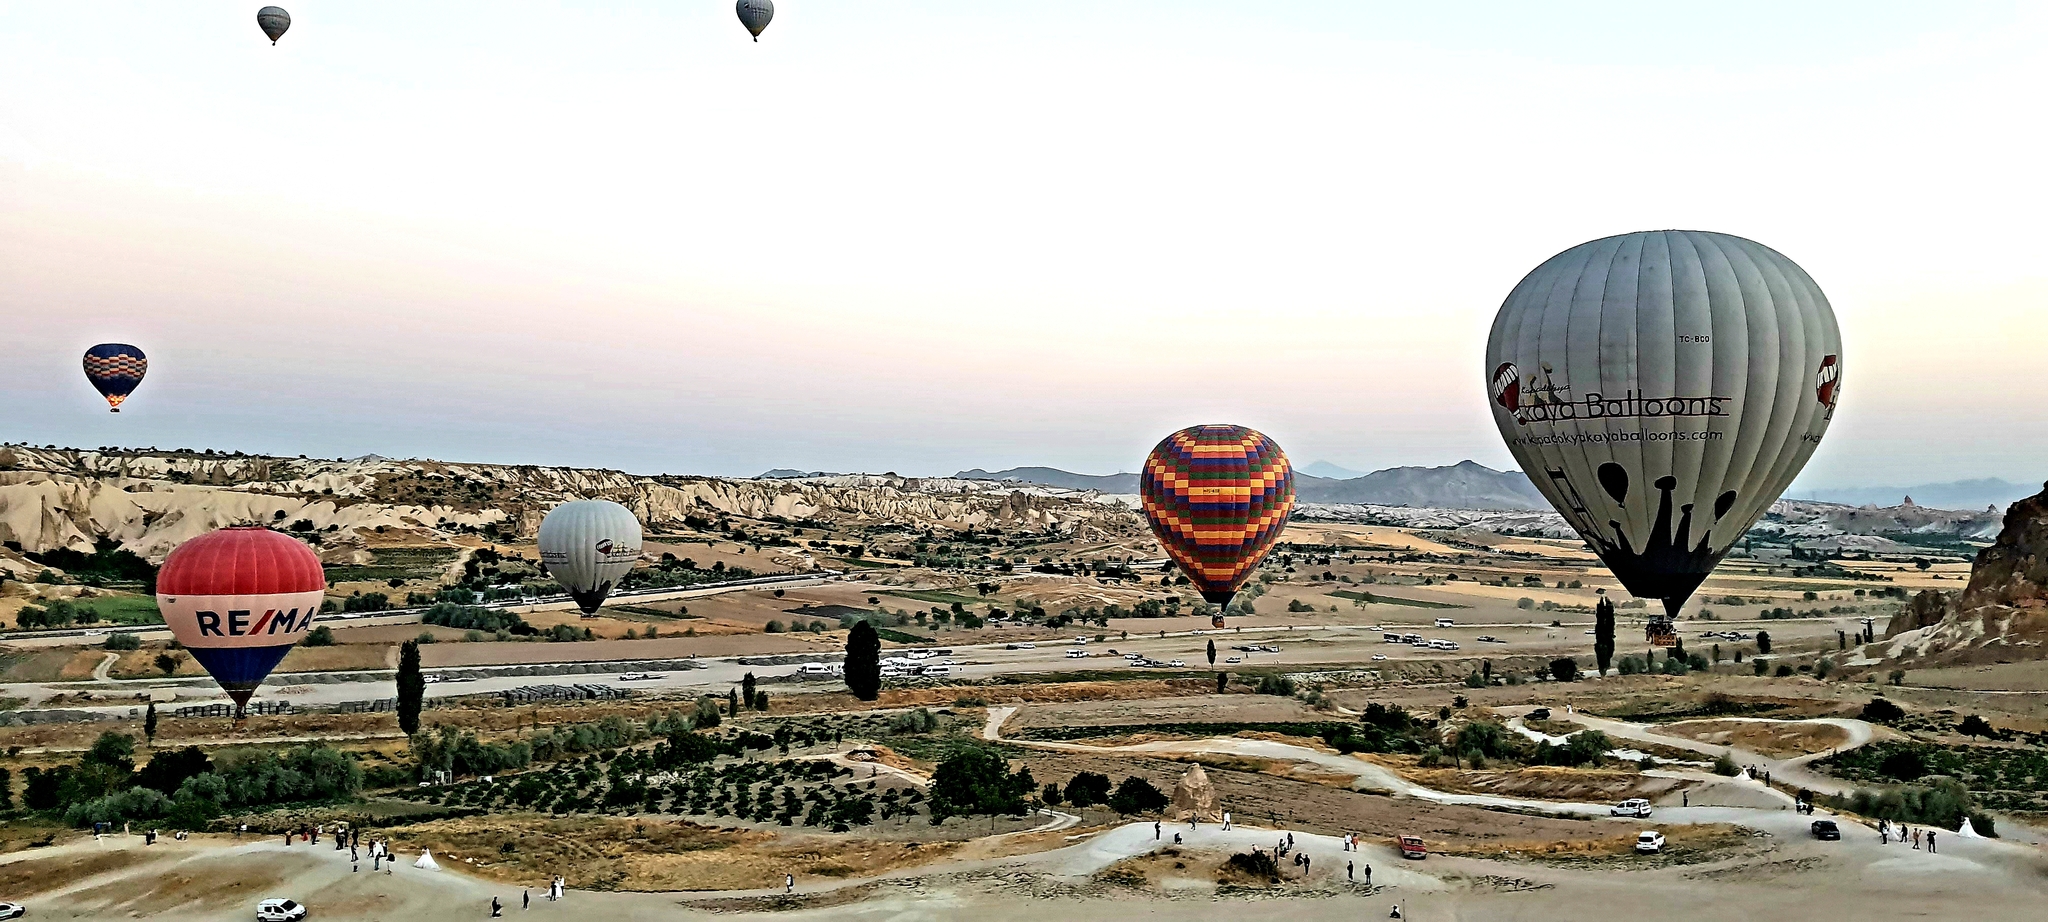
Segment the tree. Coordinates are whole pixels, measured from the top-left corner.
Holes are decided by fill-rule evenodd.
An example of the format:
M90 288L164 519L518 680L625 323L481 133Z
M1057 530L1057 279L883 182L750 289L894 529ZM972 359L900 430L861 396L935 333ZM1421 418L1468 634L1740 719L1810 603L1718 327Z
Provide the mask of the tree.
M159 716L152 700L147 707L144 722L144 729L147 742L152 746L158 727Z
M1002 754L993 749L977 745L964 745L941 760L933 772L930 796L931 817L935 825L949 816L1015 814L1024 812L1024 797L1035 788L1024 770L1012 775Z
M180 657L168 652L156 655L154 662L155 666L167 676L175 672L180 667Z
M1121 815L1139 815L1152 813L1163 809L1172 801L1144 778L1129 775L1108 798L1108 805Z
M1615 627L1616 617L1614 605L1611 600L1603 596L1596 605L1595 644L1595 655L1599 675L1604 676L1609 669L1612 662L1615 648Z
M1217 675L1217 693L1222 694L1226 692L1227 686L1229 679L1229 673L1220 671Z
M737 690L729 688L727 701L728 701L727 713L736 716L740 710L740 702Z
M1216 646L1212 637L1207 643L1206 653L1208 663L1213 667L1216 661L1217 653Z
M753 673L750 671L745 673L741 681L742 695L742 700L751 707L756 698L757 681Z
M880 638L870 622L864 620L856 623L848 635L844 665L844 682L857 698L864 701L876 701L879 695L881 681L880 670Z
M1900 706L1882 697L1874 697L1863 707L1860 715L1863 720L1875 723L1889 723L1903 718L1905 714Z
M1996 729L1978 715L1971 714L1965 717L1958 726L1958 732L1974 740L1979 737L1987 736L1994 737L1998 734Z
M1076 774L1069 780L1065 790L1065 798L1078 808L1104 802L1109 795L1111 784L1107 776L1099 773L1083 771Z
M1771 653L1772 649L1772 642L1768 631L1759 631L1756 637L1756 641L1758 653L1762 655L1767 655Z
M1041 801L1048 806L1059 806L1063 801L1062 793L1057 783L1047 782L1043 787L1040 796Z
M335 646L335 639L331 628L326 625L320 625L307 634L305 638L301 641L302 645L310 647L321 646Z
M422 674L419 649L416 641L406 641L401 645L400 662L396 678L398 719L401 730L409 737L418 732L420 725L419 721L426 682Z
M1552 675L1557 681L1564 682L1575 681L1579 674L1579 668L1576 660L1570 657L1562 657L1550 661L1549 668Z

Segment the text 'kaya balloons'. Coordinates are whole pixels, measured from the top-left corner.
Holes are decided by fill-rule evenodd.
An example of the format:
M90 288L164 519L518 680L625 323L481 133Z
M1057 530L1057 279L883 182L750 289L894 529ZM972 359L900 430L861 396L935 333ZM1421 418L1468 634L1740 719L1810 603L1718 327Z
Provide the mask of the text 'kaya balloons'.
M1531 272L1510 293L1494 321L1486 355L1493 415L1510 450L1539 489L1589 542L1632 595L1662 600L1673 617L1730 548L1782 493L1821 442L1839 397L1843 350L1835 318L1824 293L1800 267L1778 252L1746 239L1709 232L1655 230L1594 240L1556 255Z
M276 6L265 6L257 12L258 25L275 46L277 40L290 28L291 20L288 11Z
M740 20L757 42L759 36L769 25L774 15L774 6L771 0L736 0L736 12Z
M586 615L595 614L618 583L632 568L642 554L642 528L632 512L620 504L600 500L566 502L549 511L540 525L537 541L542 564L567 591Z
M1271 550L1294 504L1292 469L1280 447L1265 435L1241 426L1205 425L1179 430L1153 448L1140 475L1141 505L1156 537L1207 602L1226 607L1234 594Z
M176 638L236 701L238 717L253 691L310 628L322 603L326 582L319 558L304 543L265 528L235 527L214 531L180 544L165 561L157 577L157 600L164 619Z
M83 359L83 369L90 383L99 391L109 404L111 412L119 413L119 407L139 385L147 372L148 362L144 352L135 346L124 344L98 344L87 350Z

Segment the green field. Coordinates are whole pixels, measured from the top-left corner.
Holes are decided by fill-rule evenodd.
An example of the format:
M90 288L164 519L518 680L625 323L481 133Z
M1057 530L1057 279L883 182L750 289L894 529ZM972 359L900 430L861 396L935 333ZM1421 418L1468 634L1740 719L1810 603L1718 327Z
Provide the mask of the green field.
M102 621L126 625L164 623L155 599L147 596L117 595L84 600L81 605L93 608L99 615Z
M1471 607L1464 605L1401 598L1353 590L1340 590L1329 593L1330 596L1357 601L1364 601L1369 604L1385 604L1430 609L1459 609Z

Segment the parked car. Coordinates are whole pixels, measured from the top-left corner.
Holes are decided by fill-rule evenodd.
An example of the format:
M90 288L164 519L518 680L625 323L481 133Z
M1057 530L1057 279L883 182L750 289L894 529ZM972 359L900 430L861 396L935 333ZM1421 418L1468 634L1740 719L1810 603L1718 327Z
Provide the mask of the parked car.
M256 915L257 922L299 922L307 917L306 907L290 899L273 898L264 900L259 904Z
M1821 819L1811 823L1810 830L1813 837L1818 840L1837 841L1841 839L1841 832L1836 822L1832 820Z
M1179 659L1175 659L1170 661L1167 666L1176 668L1185 667L1185 662Z
M1611 816L1623 816L1641 818L1648 818L1652 813L1651 803L1647 799L1639 798L1634 798L1625 800L1613 806L1610 811Z
M1243 657L1241 656L1233 656L1225 658L1226 663L1233 664L1242 663Z
M1412 859L1423 859L1427 857L1428 851L1426 845L1420 837L1409 835L1397 836L1396 845L1402 857Z
M22 917L27 912L24 905L8 902L0 902L0 919L13 919Z
M1384 654L1372 654L1370 659L1375 662L1388 660L1388 657Z
M1547 720L1552 716L1549 708L1538 708L1533 710L1527 715L1527 719L1534 720Z
M1636 852L1646 854L1660 853L1666 842L1665 838L1660 832L1652 831L1642 831L1639 835L1634 847Z

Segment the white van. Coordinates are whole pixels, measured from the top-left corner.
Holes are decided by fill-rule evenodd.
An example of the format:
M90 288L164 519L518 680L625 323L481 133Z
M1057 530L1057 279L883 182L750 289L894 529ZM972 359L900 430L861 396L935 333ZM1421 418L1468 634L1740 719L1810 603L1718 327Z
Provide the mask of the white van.
M1454 623L1453 619L1447 618L1438 618L1433 621L1436 628L1446 628L1453 627Z
M1026 642L1007 643L1005 648L1011 650L1026 650L1035 649L1035 643Z
M922 667L920 674L928 676L939 676L950 675L953 670L951 666L942 664L933 664Z
M833 670L829 665L821 663L808 663L800 665L799 674L806 676L830 676Z

